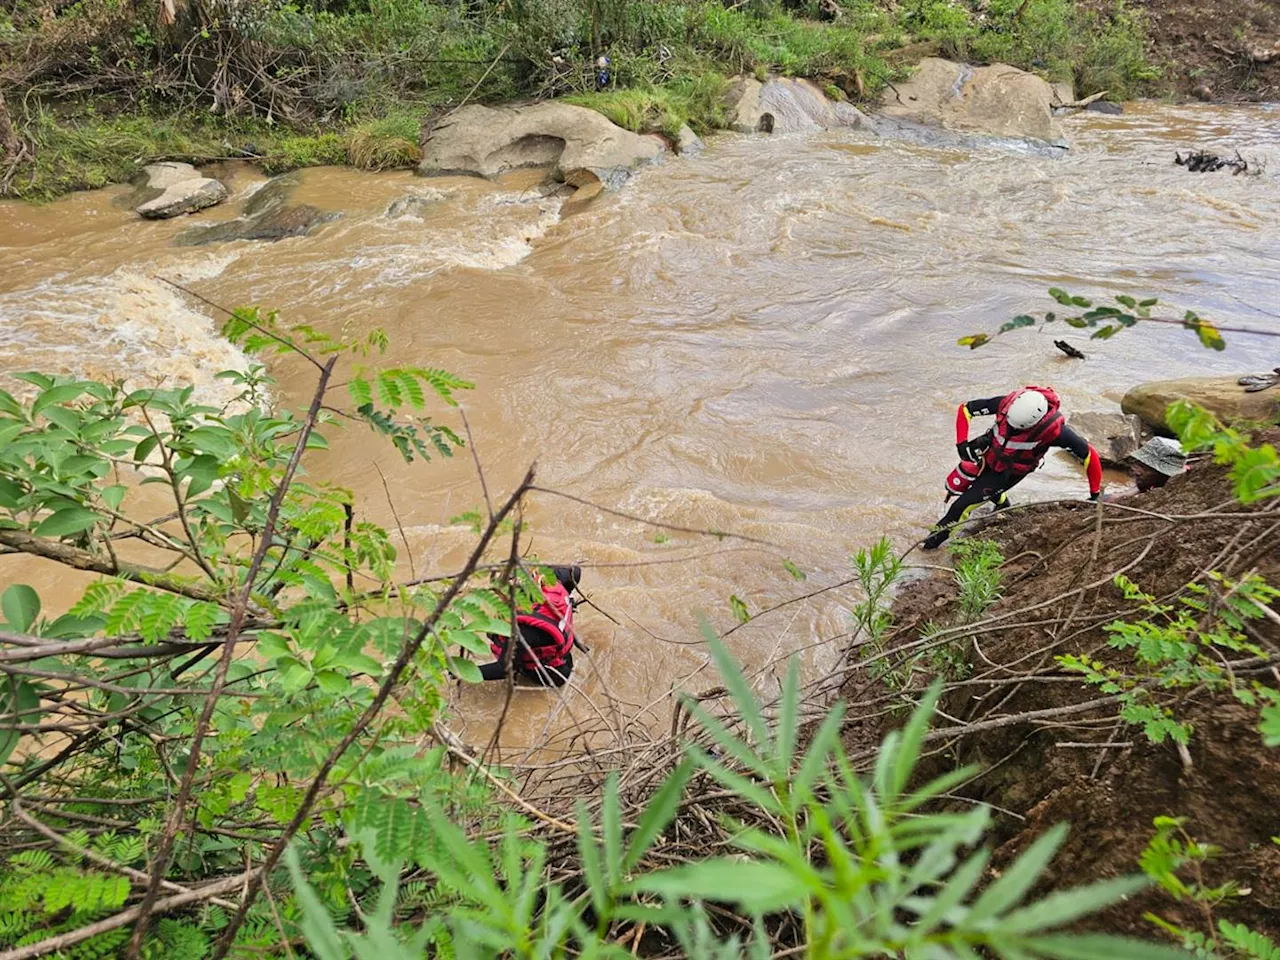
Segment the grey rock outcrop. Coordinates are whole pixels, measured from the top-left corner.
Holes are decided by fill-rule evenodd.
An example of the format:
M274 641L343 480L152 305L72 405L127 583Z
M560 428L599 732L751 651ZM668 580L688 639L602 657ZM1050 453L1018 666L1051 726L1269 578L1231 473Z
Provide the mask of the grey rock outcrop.
M606 188L617 188L641 167L658 161L666 150L658 139L642 136L620 128L592 109L561 103L549 102L529 106L492 108L478 105L466 106L434 127L422 141L423 160L418 171L424 175L471 175L492 178L517 168L549 166L554 178L580 188L597 183Z
M171 162L146 165L142 171L138 205L134 209L142 217L148 219L166 219L195 212L216 205L227 198L228 190L221 182L202 176L191 164Z
M1141 445L1141 421L1137 416L1118 413L1096 412L1071 413L1069 420L1070 426L1080 434L1097 450L1104 465L1118 466Z
M682 125L678 133L675 144L676 153L683 157L693 157L703 152L705 145L701 138L690 128L686 125Z
M937 58L925 58L910 80L886 91L882 99L881 116L939 126L956 132L989 134L997 137L1033 139L1056 144L1065 143L1061 128L1051 114L1056 95L1052 86L1041 78L1004 64L976 67Z
M866 122L865 116L850 104L833 101L812 81L786 78L774 78L763 83L753 78L739 77L729 85L725 103L730 115L730 129L742 133L790 133L811 132L842 127L860 127Z

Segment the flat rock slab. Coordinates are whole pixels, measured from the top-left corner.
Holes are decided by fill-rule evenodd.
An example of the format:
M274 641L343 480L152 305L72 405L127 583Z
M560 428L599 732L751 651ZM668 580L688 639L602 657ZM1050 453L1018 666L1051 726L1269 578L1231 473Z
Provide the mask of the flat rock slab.
M936 125L955 131L983 133L1001 137L1026 138L1065 145L1061 127L1052 116L1055 89L1042 78L1004 64L977 67L937 58L925 58L909 81L887 89L881 101L881 114L886 117Z
M1234 376L1220 377L1195 377L1144 383L1130 390L1122 400L1122 411L1139 416L1144 423L1156 430L1169 431L1166 416L1169 406L1180 400L1185 400L1204 408L1228 425L1235 422L1276 423L1280 418L1280 387L1253 393L1246 392Z
M594 182L607 189L619 187L640 167L659 161L666 150L660 140L626 131L591 109L558 102L547 102L529 106L492 108L478 105L467 106L438 123L422 141L421 175L473 175L492 179L516 168L550 166L554 178L581 188Z
M323 211L311 204L290 204L290 197L300 182L296 174L287 174L268 181L245 202L242 216L237 219L206 226L195 227L181 234L174 242L180 246L195 246L239 240L274 241L286 238L310 235L322 225L340 218L340 213Z
M195 212L215 205L225 200L230 193L220 181L202 176L191 164L167 162L148 165L143 168L138 200L142 200L134 210L145 219L165 219Z

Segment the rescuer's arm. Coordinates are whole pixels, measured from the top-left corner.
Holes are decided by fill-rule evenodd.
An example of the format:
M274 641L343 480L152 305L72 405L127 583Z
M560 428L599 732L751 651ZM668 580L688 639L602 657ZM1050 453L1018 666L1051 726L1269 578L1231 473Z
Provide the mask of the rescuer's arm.
M1090 490L1090 499L1097 499L1101 490L1102 470L1098 453L1083 437L1067 425L1063 425L1054 445L1066 449L1084 463Z
M1004 398L1003 394L995 397L984 399L972 400L962 404L958 407L956 419L956 439L957 451L962 460L971 461L976 459L975 452L969 446L969 425L973 416L990 416L995 414Z

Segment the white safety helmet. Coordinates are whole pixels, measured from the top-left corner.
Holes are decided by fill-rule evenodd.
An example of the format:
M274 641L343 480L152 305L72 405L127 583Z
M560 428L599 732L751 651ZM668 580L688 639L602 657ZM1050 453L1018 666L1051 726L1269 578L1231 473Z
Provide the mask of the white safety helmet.
M1006 417L1009 427L1019 431L1032 429L1049 413L1049 403L1045 395L1035 389L1025 389L1012 402L1007 410Z

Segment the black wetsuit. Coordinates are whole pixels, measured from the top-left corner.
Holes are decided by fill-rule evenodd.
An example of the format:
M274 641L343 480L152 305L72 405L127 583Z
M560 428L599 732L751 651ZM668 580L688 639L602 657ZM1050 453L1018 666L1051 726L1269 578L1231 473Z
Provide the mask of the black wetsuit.
M953 526L966 519L976 507L985 501L991 502L998 511L1010 505L1006 493L1029 474L995 471L985 464L982 456L993 442L991 431L971 441L967 440L969 420L974 416L993 416L1006 396L1001 395L962 403L957 413L957 443L968 442L975 457L984 469L965 492L956 497L924 543L925 548L935 548L947 539ZM1101 465L1097 454L1082 436L1064 422L1057 437L1046 446L1066 449L1086 466L1091 495L1097 495L1101 481Z

